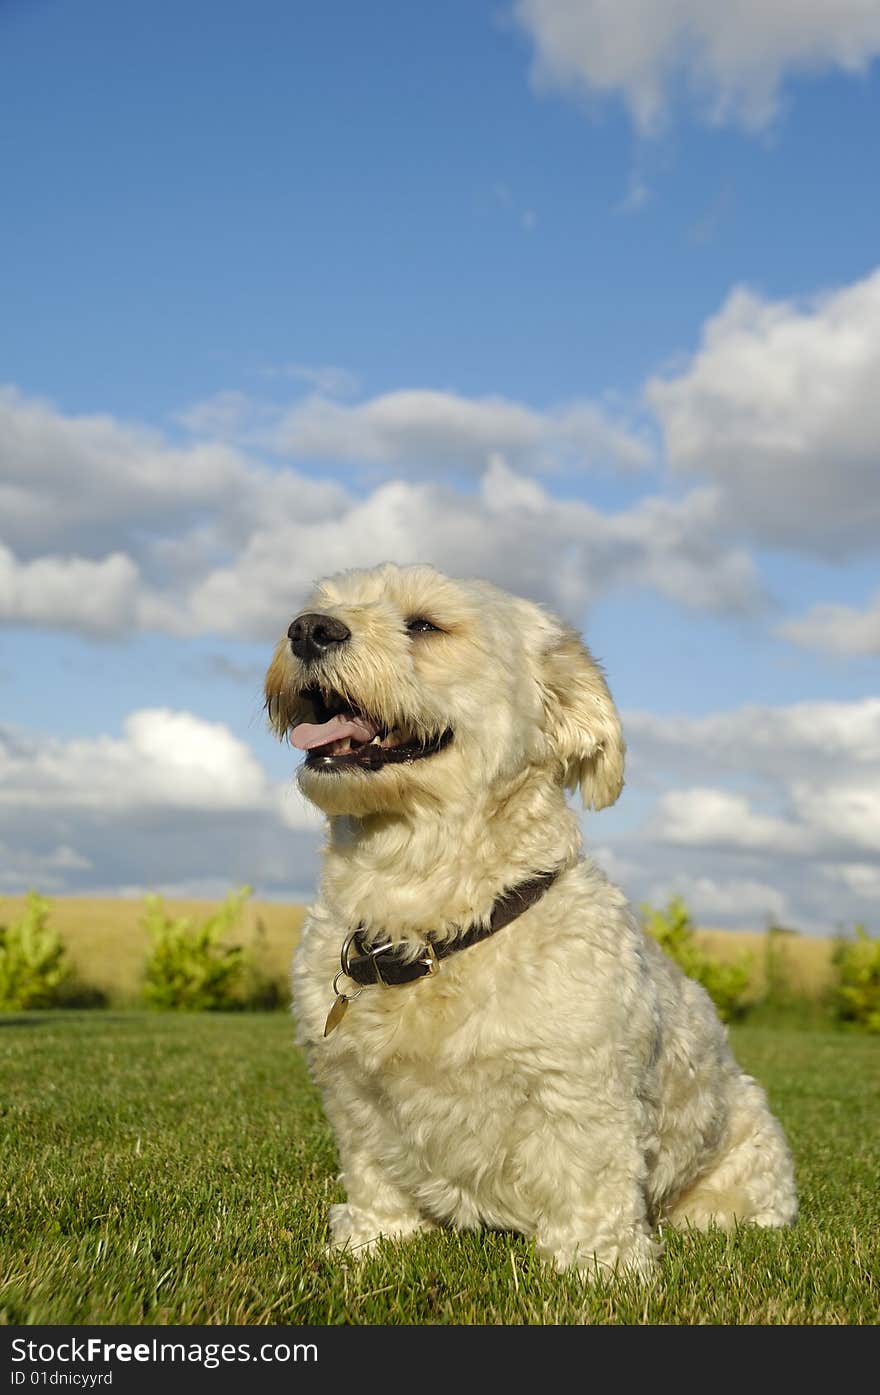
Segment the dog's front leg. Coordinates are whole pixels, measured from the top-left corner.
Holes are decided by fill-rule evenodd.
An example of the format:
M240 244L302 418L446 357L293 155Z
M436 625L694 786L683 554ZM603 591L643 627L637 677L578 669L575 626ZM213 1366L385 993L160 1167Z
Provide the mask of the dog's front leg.
M519 1165L528 1169L520 1187L535 1216L532 1232L539 1255L560 1270L576 1269L589 1279L601 1273L629 1273L646 1280L652 1272L662 1248L652 1237L645 1204L645 1159L632 1134L619 1132L620 1117L585 1119L560 1118L550 1114L529 1139Z
M354 1083L337 1080L324 1093L325 1111L334 1129L341 1166L341 1178L347 1193L347 1202L332 1205L329 1210L331 1248L348 1250L358 1258L373 1249L382 1237L397 1240L434 1227L435 1223L421 1212L413 1197L391 1177L387 1161L392 1141L387 1134L388 1125L377 1112L375 1103L366 1099Z
M354 1256L364 1255L374 1248L381 1238L397 1240L434 1227L434 1223L422 1215L413 1201L390 1181L380 1168L360 1151L349 1156L341 1174L348 1200L329 1207L329 1225L332 1249L349 1249Z

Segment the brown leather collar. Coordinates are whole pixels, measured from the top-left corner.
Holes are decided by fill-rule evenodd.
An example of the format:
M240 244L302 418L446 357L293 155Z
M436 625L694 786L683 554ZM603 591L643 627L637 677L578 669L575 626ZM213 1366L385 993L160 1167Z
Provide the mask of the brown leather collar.
M367 940L365 926L360 926L345 940L341 955L342 973L361 986L380 984L395 986L410 983L435 972L441 960L484 940L509 924L540 899L563 869L558 867L551 871L542 873L504 892L496 899L487 924L473 924L453 939L437 940L430 934L426 935L420 956L412 959L410 942L396 944L381 939Z

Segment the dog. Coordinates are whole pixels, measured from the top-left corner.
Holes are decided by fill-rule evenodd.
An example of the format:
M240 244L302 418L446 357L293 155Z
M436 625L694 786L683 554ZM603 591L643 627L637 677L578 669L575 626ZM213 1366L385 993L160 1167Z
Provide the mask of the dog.
M657 1265L661 1226L789 1226L798 1212L791 1155L761 1087L738 1067L710 999L645 933L621 893L582 851L579 823L565 792L579 787L585 806L600 809L616 801L623 784L624 746L619 718L601 670L576 632L543 608L482 581L456 581L425 565L345 571L320 583L278 644L266 677L267 715L276 733L306 754L297 776L304 795L329 817L323 876L295 955L293 977L297 1029L336 1139L347 1200L330 1208L330 1243L353 1254L439 1226L520 1231L556 1268L649 1276Z

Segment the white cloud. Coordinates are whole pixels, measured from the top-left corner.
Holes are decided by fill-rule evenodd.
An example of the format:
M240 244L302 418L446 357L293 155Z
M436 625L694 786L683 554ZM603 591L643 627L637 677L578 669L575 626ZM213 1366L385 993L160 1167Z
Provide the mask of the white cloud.
M265 525L274 526L287 515L306 528L313 519L331 516L349 499L345 489L332 481L314 480L292 469L274 471L221 444L199 442L181 449L159 433L120 423L107 416L67 417L42 400L0 388L0 617L8 621L68 628L110 636L135 630L156 629L176 634L193 633L186 614L186 593L219 564L228 560Z
M222 894L230 884L250 883L265 893L288 895L312 883L321 816L302 799L292 778L296 762L291 754L289 779L280 783L270 779L252 751L222 723L207 721L192 713L155 708L130 713L120 733L68 739L0 726L0 888L12 893L33 886L52 891L90 890L115 895L130 887L153 889L175 886L192 894Z
M0 729L0 805L9 810L98 811L103 815L149 810L186 811L203 816L229 812L268 811L278 814L290 827L317 828L321 820L303 800L287 798L288 791L273 784L249 748L221 723L209 722L193 714L162 709L145 709L131 713L125 720L121 737L105 735L64 740L49 736L38 739L26 733Z
M744 549L722 544L718 536L724 525L716 494L710 490L695 490L680 499L644 497L636 507L609 520L608 531L620 547L631 568L630 581L657 591L689 609L703 609L729 613L755 611L762 601L762 589L753 560Z
M637 899L681 891L702 916L735 925L770 915L812 933L831 933L842 920L868 919L875 910L874 881L865 871L868 857L880 850L880 697L851 702L809 702L776 707L752 705L699 718L624 713L623 724L628 746L628 787L645 807L646 796L654 798L639 828L611 844L614 851L635 859L638 873L628 889ZM740 885L755 892L738 908L734 889ZM712 895L712 885L732 891L727 906L723 889ZM774 889L781 902L765 894Z
M625 730L634 758L641 766L692 772L698 770L731 771L754 770L761 778L786 781L807 769L821 769L824 777L846 769L855 771L880 762L880 698L871 697L851 702L816 701L777 706L753 704L700 718L668 716L659 717L649 713L628 712L625 719Z
M166 539L195 531L203 546L218 550L236 545L256 527L288 510L303 520L331 511L345 492L333 482L315 480L291 470L275 472L219 442L198 442L179 448L159 432L141 426L122 423L107 415L65 416L48 403L7 387L0 389L0 517L3 521L3 541L23 560L55 551L99 560L111 553L123 552L142 562L157 538Z
M476 469L481 458L479 489L404 479L383 482L366 493L286 467L269 468L222 444L198 442L181 449L159 434L103 418L68 417L11 389L0 393L0 506L5 507L0 555L0 616L9 620L113 637L147 630L181 636L209 633L263 641L272 639L315 578L332 571L382 561L429 561L454 575L480 575L560 609L576 622L596 596L616 586L652 588L686 606L723 612L752 611L761 597L754 566L744 550L720 544L716 494L704 488L675 500L649 496L616 513L604 513L581 501L552 494L526 471L511 468L487 443L506 439L520 456L549 457L606 430L592 409L583 405L543 417L514 403L492 400L469 402L443 394L426 394L420 406L406 393L350 408L332 403L333 430L309 449L357 448L364 412L379 434L364 434L364 453L403 452L405 440L459 442L459 460Z
M269 639L279 633L294 606L317 577L342 568L371 565L382 558L400 562L426 561L455 576L477 575L546 603L575 621L598 595L617 586L649 586L685 605L722 612L746 612L757 604L759 591L753 567L744 552L719 547L710 533L713 517L707 497L696 493L676 502L649 499L620 514L603 514L578 500L554 498L535 481L516 474L496 456L485 473L477 496L436 485L394 481L307 526L287 516L254 534L230 565L213 569L195 585L176 617L196 631L204 628Z
M769 916L812 932L830 932L841 921L870 920L876 909L878 882L870 859L880 846L880 701L857 704L804 704L791 709L750 709L687 721L641 715L623 720L634 761L629 784L630 801L643 802L645 782L667 786L639 829L615 838L605 814L595 858L637 903L682 894L700 921L761 927ZM0 730L0 888L13 892L35 884L46 890L162 888L212 895L244 880L276 894L310 887L317 870L318 814L302 802L292 779L296 760L291 754L289 779L271 780L251 749L225 726L190 713L154 707L129 714L119 733L66 739L12 729ZM667 769L680 766L685 750L702 782L668 788ZM749 781L749 794L717 784L718 775Z
M733 878L718 880L711 877L683 874L673 880L653 882L647 898L651 905L664 906L672 897L679 896L683 898L691 914L698 924L709 925L716 919L743 928L758 926L762 928L770 921L780 924L789 921L790 909L788 899L778 886L755 880Z
M275 448L303 459L327 459L350 464L382 465L418 475L438 469L482 472L489 454L500 451L520 468L542 471L607 466L625 470L642 469L653 462L653 449L644 435L614 421L598 405L583 400L542 412L502 397L467 398L454 393L427 389L408 389L388 393L359 403L345 404L326 396L311 395L288 409L270 437Z
M877 549L880 539L880 393L880 270L864 280L801 305L790 301L768 301L745 289L736 289L705 327L700 349L680 374L650 380L645 391L662 424L669 464L675 473L712 478L720 492L720 505L732 526L744 529L760 542L844 558L856 549Z
M656 132L670 112L673 86L687 90L705 117L715 124L738 124L754 131L767 125L777 114L783 80L791 74L834 70L861 73L880 52L880 4L875 0L743 0L734 3L707 3L703 0L544 0L515 0L514 15L536 45L532 75L535 86L590 96L620 95L641 132Z
M804 825L815 831L831 849L837 846L865 851L880 852L880 767L858 778L853 777L830 784L813 780L795 780L792 785L792 800L795 811Z
M293 362L284 364L267 366L262 369L263 376L273 378L285 378L305 383L316 392L320 394L335 397L352 395L358 391L359 379L349 371L333 365L311 365Z
M128 556L115 553L99 561L75 557L44 556L28 563L20 564L10 550L0 543L0 622L67 628L98 634L118 634L137 625L140 579L137 566Z
M189 431L196 435L224 438L235 437L266 417L266 411L248 395L238 390L224 390L198 402L177 413L175 419Z
M867 900L880 900L880 868L877 864L857 863L840 863L823 866L823 874L834 882L841 884L850 891Z
M61 844L43 851L30 848L14 848L0 839L0 890L8 894L18 894L38 886L42 892L65 888L67 875L71 872L87 872L93 868L92 862L67 844Z
M678 779L701 779L701 786L670 790L658 802L651 833L664 842L790 854L811 852L833 860L835 852L880 848L880 697L847 703L813 702L773 708L752 706L703 718L659 718L649 714L628 713L623 724L632 755L631 774L638 781L649 771L655 782L662 772L675 771ZM756 813L745 794L705 783L719 776L747 781L754 797L773 802L779 813Z
M806 852L811 844L806 832L784 819L754 811L745 797L722 789L697 787L670 791L659 799L648 830L658 841L692 846L773 853Z
M187 517L240 489L245 466L241 458L224 446L194 447L184 451L171 448L160 434L138 426L126 426L105 415L65 417L42 399L27 398L13 388L2 388L0 394L0 510L6 536L24 550L67 545L72 534L84 541L114 536L120 522L135 523L145 531L169 522L170 517Z
M800 619L790 621L779 627L779 634L802 647L843 656L868 655L880 656L880 594L864 611L840 604L817 604Z
M589 856L601 869L609 879L620 885L638 875L639 871L637 863L624 856L609 846L598 846L589 848Z

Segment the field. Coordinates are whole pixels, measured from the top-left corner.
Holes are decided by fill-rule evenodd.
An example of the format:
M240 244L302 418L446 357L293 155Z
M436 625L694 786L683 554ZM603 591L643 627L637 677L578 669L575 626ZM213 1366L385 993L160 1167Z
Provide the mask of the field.
M69 897L50 898L49 926L58 932L80 980L104 994L112 1006L128 1006L137 999L149 939L141 923L144 911L143 899ZM250 900L243 911L238 938L256 956L265 972L286 986L289 979L291 956L305 912L304 906ZM197 921L208 915L219 903L168 898L165 904L173 915L189 915ZM25 897L0 897L0 924L20 916L25 904Z
M136 1000L148 939L141 923L144 901L106 898L60 897L51 899L50 925L58 931L81 980L101 991L113 1006L129 1005ZM240 939L256 955L264 972L284 986L288 983L291 957L306 908L300 905L248 901L242 917ZM773 950L780 973L794 995L817 1001L832 982L831 940L790 935L775 937ZM721 959L748 958L751 999L760 998L767 984L767 936L761 933L705 929L698 932L698 940L709 953ZM174 915L190 915L197 920L207 915L217 903L168 899L167 907ZM21 915L24 897L4 897L0 899L0 924Z
M759 999L770 985L778 990L781 983L785 985L785 991L793 997L815 1002L821 999L833 982L832 950L834 942L829 938L804 937L796 934L773 935L769 944L767 933L702 929L697 932L698 943L710 956L726 961L737 961L745 957L749 970L749 999ZM776 981L768 986L768 976Z
M166 1014L58 1011L0 1016L0 1107L3 1111L0 1316L4 1323L265 1324L639 1323L874 1324L880 1312L880 1116L880 1052L875 1039L847 1033L740 1027L730 1033L740 1060L764 1082L789 1134L796 1160L803 1212L795 1229L781 1234L743 1230L731 1236L668 1233L660 1278L648 1291L612 1281L591 1289L542 1268L526 1240L502 1233L437 1233L385 1250L351 1270L323 1253L326 1205L340 1196L332 1140L296 1049L287 1014Z

